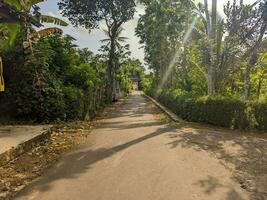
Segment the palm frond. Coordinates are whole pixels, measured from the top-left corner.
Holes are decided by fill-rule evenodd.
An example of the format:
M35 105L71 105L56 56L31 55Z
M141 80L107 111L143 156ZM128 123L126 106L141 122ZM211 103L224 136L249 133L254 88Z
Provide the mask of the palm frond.
M111 41L109 40L111 39L108 38L100 40L100 42L105 43Z
M121 42L126 42L124 41L129 39L130 38L126 37L118 37L118 39L117 40Z

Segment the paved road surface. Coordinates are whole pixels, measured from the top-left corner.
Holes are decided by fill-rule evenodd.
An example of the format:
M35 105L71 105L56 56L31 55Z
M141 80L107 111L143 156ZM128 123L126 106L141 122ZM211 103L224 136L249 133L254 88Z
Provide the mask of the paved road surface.
M35 181L18 194L16 200L136 200L243 200L249 199L248 193L240 187L240 184L234 181L231 171L225 167L223 163L209 152L203 149L190 146L177 142L183 138L183 134L180 129L159 120L155 118L153 105L143 97L137 93L129 98L117 113L113 113L110 118L106 119L101 126L94 130L85 143L78 149L62 158L58 164L50 169L39 179Z
M38 136L42 134L45 130L46 129L50 127L48 126L42 126L44 125L36 126L1 126L0 124L0 154L1 154L13 148L13 147L17 147L18 145Z

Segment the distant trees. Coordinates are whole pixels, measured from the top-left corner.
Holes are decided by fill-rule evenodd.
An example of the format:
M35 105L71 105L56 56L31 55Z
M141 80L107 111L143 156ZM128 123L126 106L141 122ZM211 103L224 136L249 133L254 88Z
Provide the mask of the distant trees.
M133 18L135 10L135 2L132 0L114 0L110 1L102 0L94 0L90 1L84 0L80 0L76 1L72 0L63 0L59 3L59 7L62 11L64 16L68 17L72 24L82 26L86 28L90 31L91 30L99 27L100 22L104 22L106 26L107 30L107 34L110 40L108 62L108 76L107 95L110 102L114 99L115 88L114 85L114 80L116 53L117 48L116 44L117 38L118 40L120 30L123 24Z
M33 44L33 53L24 54L24 50L21 44L25 34L24 32L20 32L14 44L14 48L12 48L3 52L3 57L8 68L5 73L6 77L6 92L0 96L0 106L1 114L9 115L11 118L27 120L38 122L63 121L82 119L90 119L95 116L99 109L107 104L107 100L105 90L108 80L108 69L106 57L102 55L96 55L87 49L77 49L71 36L63 36L59 34L50 35L36 40ZM140 61L128 58L121 61L120 67L114 75L120 84L122 91L126 93L130 91L132 87L132 75L137 74L141 79L144 73L144 69Z
M155 81L159 83L164 75L170 63L170 59L173 57L176 52L176 49L181 45L180 41L184 33L184 29L185 9L184 11L185 6L182 2L177 0L173 1L165 0L155 1L157 0L146 1L147 4L146 9L146 13L140 17L136 30L136 35L140 37L140 43L144 45L145 53L145 59L150 69L154 71L155 75Z
M255 3L251 5L244 5L242 0L238 6L235 0L231 6L230 1L225 7L225 13L227 17L227 21L226 26L229 37L232 37L236 40L232 41L241 49L240 55L242 60L246 60L247 61L245 73L244 83L243 96L244 100L248 100L249 96L250 86L250 81L251 71L255 66L259 57L259 49L264 37L267 30L267 1L261 1L259 4Z
M31 1L7 0L14 9L26 16L24 21L20 24L13 20L11 24L0 24L1 53L8 67L5 71L6 83L6 92L0 95L0 112L14 119L30 120L36 122L65 121L79 119L89 119L93 117L99 109L107 103L114 100L115 90L115 84L117 89L127 93L132 89L132 76L136 74L141 80L144 74L144 68L139 60L129 58L130 53L129 49L129 45L124 43L127 38L122 37L122 25L133 17L135 10L135 2L130 0L98 1L70 1L64 0L59 3L61 9L74 25L80 25L86 27L89 31L95 28L99 28L99 23L105 23L106 29L107 39L103 40L103 45L100 50L100 54L96 55L88 49L79 49L73 42L75 39L69 35L63 36L63 31L58 28L50 28L39 31L35 31L31 24L40 26L43 21L65 26L68 24L60 19L41 15L39 5L35 5L41 1ZM7 48L2 41L5 40L9 44L13 43L11 48ZM0 68L0 79L3 71ZM12 30L13 24L17 29ZM0 11L0 20L2 19Z
M147 4L145 14L141 16L136 29L136 33L140 38L140 43L143 44L145 52L145 60L149 66L153 71L154 77L152 87L156 88L164 78L166 83L162 85L163 89L177 89L197 95L222 95L243 98L244 100L255 99L262 99L266 98L265 89L267 87L265 78L266 70L263 70L266 57L264 55L262 48L265 39L266 25L267 2L262 0L250 5L239 4L235 1L227 3L224 9L226 17L222 19L217 10L217 1L213 0L211 5L208 5L208 1L204 0L203 3L195 4L194 1L175 1L161 0L157 1L151 0L144 2ZM166 69L173 65L173 69L169 69L170 73L168 78L166 78Z

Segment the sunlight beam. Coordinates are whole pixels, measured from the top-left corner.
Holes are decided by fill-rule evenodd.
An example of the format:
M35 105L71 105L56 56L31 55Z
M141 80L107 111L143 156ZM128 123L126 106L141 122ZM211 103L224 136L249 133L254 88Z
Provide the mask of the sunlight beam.
M198 18L196 17L190 25L189 28L186 33L183 39L181 46L176 52L167 69L156 91L156 98L157 98L160 91L163 87L170 75L172 71L173 67L174 67L177 60L181 55L183 51L184 47L188 40L191 35L192 32L196 24Z

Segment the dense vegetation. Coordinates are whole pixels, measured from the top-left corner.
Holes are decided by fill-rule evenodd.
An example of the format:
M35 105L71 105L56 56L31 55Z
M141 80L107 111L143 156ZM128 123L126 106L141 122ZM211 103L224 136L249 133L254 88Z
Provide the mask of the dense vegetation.
M111 47L109 40L104 40L99 54L95 55L87 49L80 49L73 43L75 39L68 35L63 36L61 30L57 28L51 28L36 32L32 27L31 22L23 21L24 26L20 26L18 22L1 24L2 35L1 40L7 43L2 43L1 54L5 68L4 72L5 86L5 92L0 94L0 102L1 118L8 119L17 119L36 122L64 121L78 119L91 119L102 107L121 96L126 95L132 88L132 78L137 76L140 82L144 73L144 68L139 60L130 58L129 45L125 44L126 38L120 37L121 29L116 31L115 46ZM35 1L28 1L33 3L26 9L21 9L20 1L6 1L12 5L18 5L17 9L26 11L25 15L29 16L37 22L50 22L59 25L67 26L67 23L59 19L41 15ZM110 63L112 58L112 77L110 77ZM112 93L110 93L110 85L112 81ZM12 29L12 25L16 25L16 29ZM141 82L138 86L142 87ZM112 48L112 57L110 54ZM33 7L33 11L29 10Z
M104 41L108 43L103 47L107 52L107 61L108 66L107 71L108 75L107 90L107 97L111 102L114 98L115 90L115 83L114 81L118 61L118 57L120 57L125 49L127 50L127 46L121 46L120 42L125 38L120 37L123 27L122 29L123 24L133 18L135 11L135 1L131 0L115 0L111 1L101 0L89 0L91 1L83 0L78 1L72 0L63 0L59 3L59 7L62 11L64 16L68 17L72 24L77 26L79 25L84 27L90 31L91 30L99 27L100 22L104 22L106 26L106 33L108 38Z
M72 42L73 38L69 36L62 36L58 34L42 38L34 44L33 53L26 53L21 44L21 40L23 36L19 37L14 47L2 54L5 65L10 67L5 70L6 92L1 95L1 111L5 110L12 117L18 117L21 119L39 121L69 120L76 119L87 119L95 115L98 109L108 103L105 92L107 77L107 67L105 59L100 55L95 55L87 49L76 49ZM120 85L121 92L128 93L131 88L131 74L137 71L143 73L142 68L137 61L128 58L122 64L119 71L117 69L117 81ZM137 66L133 65L137 62Z
M145 59L152 72L145 80L146 92L156 98L185 119L190 121L203 122L226 127L247 129L254 128L266 131L267 125L266 117L267 113L267 40L265 36L267 25L267 1L258 1L252 5L245 5L234 1L225 5L224 9L225 17L221 17L217 10L217 1L213 0L210 10L207 0L197 5L192 1L178 1L160 0L158 1L148 1L145 12L139 20L136 32L145 48Z
M99 54L95 55L87 49L80 49L73 44L74 38L67 35L63 36L61 29L53 28L38 31L34 30L33 25L40 26L43 21L65 26L69 24L59 19L42 15L37 5L41 0L34 1L6 0L5 2L12 6L24 20L12 19L0 24L0 51L5 67L4 74L6 85L5 92L0 94L0 102L1 112L10 117L40 122L47 121L82 119L90 119L100 108L116 99L123 93L128 93L132 85L132 77L138 77L141 81L140 88L144 87L145 92L160 101L185 119L190 121L205 122L216 125L233 128L266 130L267 102L267 40L265 36L267 25L267 0L261 0L251 5L244 5L242 1L238 2L234 1L225 5L223 17L217 10L217 0L213 0L210 6L206 0L196 5L195 1L167 0L145 0L137 2L145 4L145 13L141 15L136 28L136 34L140 39L145 51L145 60L151 73L144 76L144 69L140 61L130 58L130 49L126 38L121 36L123 25L134 17L136 2L131 0L90 0L61 0L58 5L61 12L75 26L82 26L90 31L105 26L107 38L101 41L103 43Z

